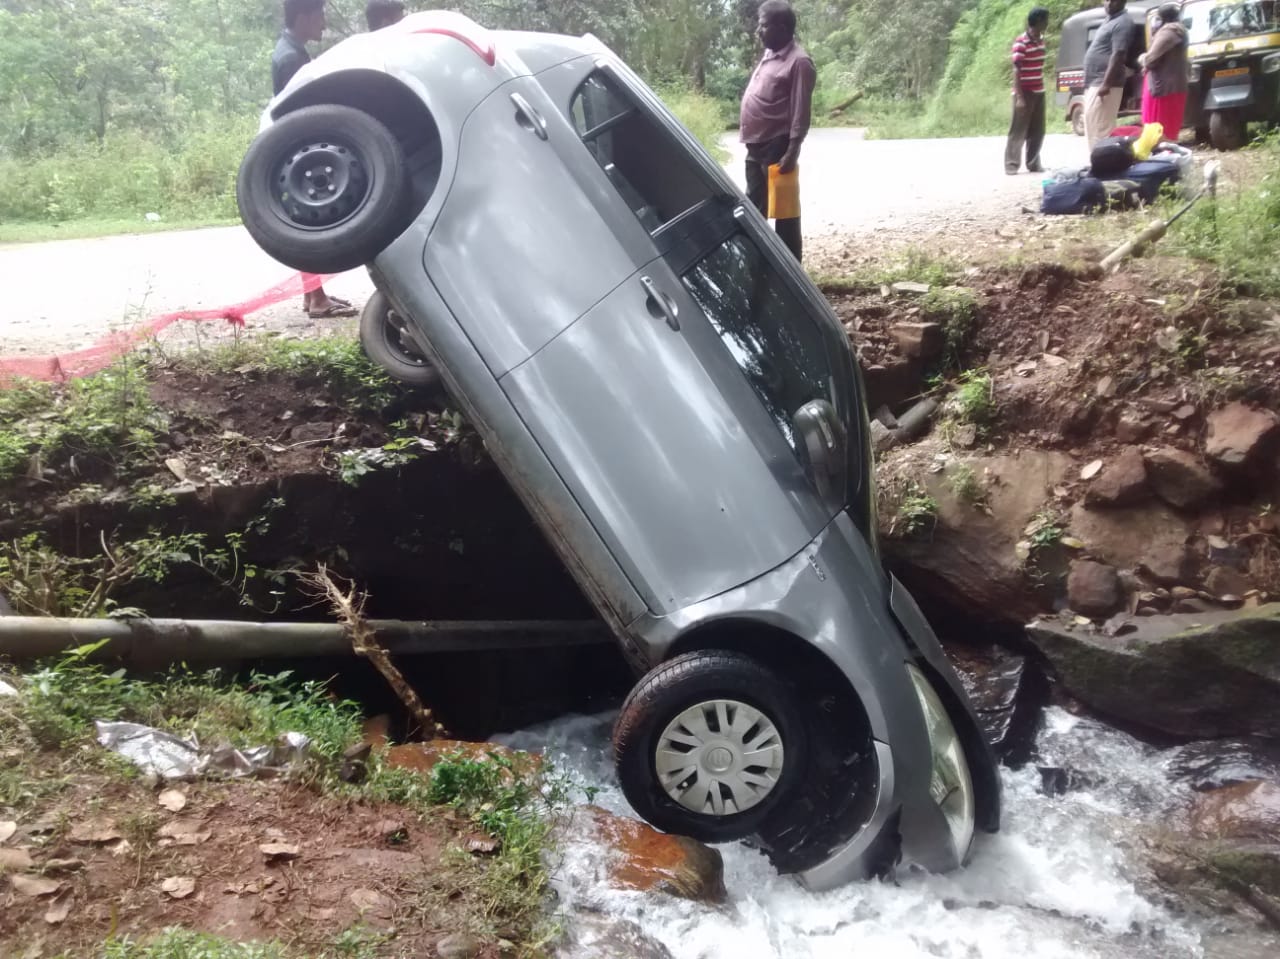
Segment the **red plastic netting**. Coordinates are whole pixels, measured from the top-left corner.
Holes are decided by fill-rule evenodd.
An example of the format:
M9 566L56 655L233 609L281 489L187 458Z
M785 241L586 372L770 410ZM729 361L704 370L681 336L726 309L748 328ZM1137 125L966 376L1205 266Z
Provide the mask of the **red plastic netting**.
M210 309L181 311L158 315L140 323L128 330L113 332L88 348L53 356L0 358L0 389L18 377L46 381L60 382L98 372L163 329L180 320L206 321L223 320L237 326L244 326L248 315L265 307L313 291L333 276L296 273L277 285L246 301L228 306Z

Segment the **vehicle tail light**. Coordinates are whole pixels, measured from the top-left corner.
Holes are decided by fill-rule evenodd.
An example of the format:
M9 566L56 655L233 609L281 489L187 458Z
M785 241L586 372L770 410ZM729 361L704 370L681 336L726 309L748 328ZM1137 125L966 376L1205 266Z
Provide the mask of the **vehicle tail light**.
M400 25L403 31L414 34L431 34L449 37L462 42L488 65L493 66L496 61L496 50L490 33L465 16L447 11L426 11L406 16Z

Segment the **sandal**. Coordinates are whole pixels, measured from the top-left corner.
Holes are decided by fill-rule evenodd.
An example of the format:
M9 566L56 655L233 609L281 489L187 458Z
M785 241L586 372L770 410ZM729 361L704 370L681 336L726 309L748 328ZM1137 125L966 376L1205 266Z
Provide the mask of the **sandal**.
M335 299L331 306L322 310L308 310L308 318L315 319L355 316L358 312L352 305L342 305Z

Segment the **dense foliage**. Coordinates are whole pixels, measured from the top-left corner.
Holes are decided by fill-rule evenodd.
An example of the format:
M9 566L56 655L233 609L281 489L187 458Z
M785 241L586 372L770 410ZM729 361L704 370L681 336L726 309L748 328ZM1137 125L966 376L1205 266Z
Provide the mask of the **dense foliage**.
M234 217L233 172L269 94L269 54L280 26L280 0L0 0L0 174L7 187L0 196L0 219L55 221L159 212L167 218L212 219ZM1024 0L795 0L802 38L819 67L818 115L859 91L871 105L921 115L928 132L972 131L1007 113L1008 49L1032 3ZM757 0L465 0L454 3L407 0L411 9L441 6L463 11L489 27L596 33L653 83L679 99L687 89L720 101L719 114L697 99L680 101L706 118L732 114L758 52L754 37ZM329 0L326 46L363 29L363 0ZM1056 21L1084 4L1078 0L1048 0Z

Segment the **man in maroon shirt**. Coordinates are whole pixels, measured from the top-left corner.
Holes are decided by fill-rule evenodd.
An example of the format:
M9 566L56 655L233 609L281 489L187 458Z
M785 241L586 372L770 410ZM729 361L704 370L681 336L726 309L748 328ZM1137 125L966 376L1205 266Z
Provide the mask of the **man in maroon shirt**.
M784 174L796 169L801 146L810 126L812 96L816 78L814 63L795 40L796 16L791 4L785 0L766 0L758 9L758 36L766 49L751 78L742 100L740 126L741 140L747 148L746 173L747 196L767 216L768 168L776 163ZM792 219L777 220L775 226L778 235L799 260L802 253L801 222L798 216Z
M1033 173L1043 171L1040 156L1045 135L1046 121L1045 89L1043 77L1046 49L1044 35L1049 25L1050 11L1043 7L1035 7L1028 15L1027 30L1015 40L1012 49L1013 81L1013 115L1005 150L1005 166L1007 174L1016 175L1021 165L1024 146L1026 169Z

